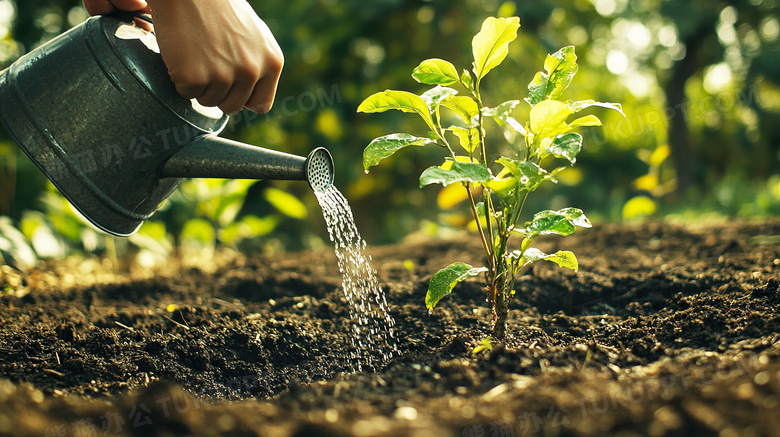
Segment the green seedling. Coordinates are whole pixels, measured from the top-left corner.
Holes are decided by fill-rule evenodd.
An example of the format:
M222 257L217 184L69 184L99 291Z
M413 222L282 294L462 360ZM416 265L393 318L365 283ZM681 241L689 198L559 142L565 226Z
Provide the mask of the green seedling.
M507 57L509 45L517 36L519 17L499 18L488 17L472 40L473 68L459 73L453 63L440 59L427 59L414 69L412 76L418 83L435 86L420 95L404 91L387 90L370 96L361 103L357 112L373 113L395 110L417 114L424 122L428 133L424 136L396 133L374 139L364 150L363 163L365 171L402 149L412 146L438 146L447 152L443 164L426 169L419 178L420 187L435 184L461 184L468 194L471 212L476 223L486 257L486 266L476 267L457 261L433 275L424 301L429 311L459 283L471 277L485 275L487 299L491 306L494 324L492 338L500 340L505 337L509 303L514 294L515 277L523 268L536 261L545 260L576 271L579 263L572 252L564 251L548 254L531 246L538 236L553 234L564 236L572 234L579 227L591 227L590 221L579 208L567 208L556 211L548 210L536 213L530 221L520 224L521 215L528 196L544 183L556 182L555 175L567 166L574 165L584 138L574 130L584 126L601 126L601 121L594 115L587 115L570 120L571 116L586 108L597 106L623 112L619 104L593 101L562 101L561 96L572 81L578 69L574 47L565 47L546 57L543 71L539 71L528 86L528 95L524 100L530 107L529 120L523 125L512 114L521 101L510 100L489 108L484 104L480 90L483 78ZM492 163L489 159L485 126L487 119L492 119L504 132L504 138L519 138L509 142L511 152ZM513 236L521 238L518 250L510 248L509 240ZM455 120L455 124L445 126L444 121Z
M490 351L492 350L491 337L490 338L489 336L482 339L479 345L478 345L472 349L472 355L476 355L485 350Z

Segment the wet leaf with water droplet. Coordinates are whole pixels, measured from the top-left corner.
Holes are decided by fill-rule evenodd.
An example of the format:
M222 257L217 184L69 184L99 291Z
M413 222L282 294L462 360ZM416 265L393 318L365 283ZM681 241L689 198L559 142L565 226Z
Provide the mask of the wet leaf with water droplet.
M535 214L531 222L527 224L526 228L521 231L527 238L532 239L538 235L556 234L563 236L567 236L575 232L577 226L589 228L592 226L589 220L585 215L582 210L575 208L566 208L558 211L545 210Z
M476 163L460 162L451 162L450 168L446 170L444 168L433 166L425 170L420 177L420 188L432 184L441 184L445 186L453 183L464 182L485 183L492 179L490 172L485 165Z

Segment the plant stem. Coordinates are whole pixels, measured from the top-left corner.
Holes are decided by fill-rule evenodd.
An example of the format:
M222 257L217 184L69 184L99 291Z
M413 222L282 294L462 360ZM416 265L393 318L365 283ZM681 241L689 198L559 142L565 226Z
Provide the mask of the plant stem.
M444 146L450 153L454 161L457 161L456 155L454 151L447 140L444 134L444 130L442 128L438 116L437 118L437 125L439 130L436 133L442 141Z
M495 215L490 189L483 185L483 194L486 225L487 233L490 237L490 246L492 250L488 252L494 272L499 261L496 255L494 245L494 237L491 218ZM479 80L475 86L473 95L476 100L477 105L479 109L478 116L478 125L477 127L483 162L489 171L489 169L484 130L484 117L481 109L483 106L479 90ZM504 256L502 252L497 256ZM479 225L479 220L476 221Z
M493 337L499 340L503 340L506 335L506 328L509 310L508 301L508 294L506 289L506 285L510 280L510 276L505 269L506 267L502 261L500 265L503 271L501 276L496 277L492 285L494 292L493 314L494 324L492 333Z
M521 213L527 198L530 192L526 192L519 206L514 212L513 216L508 224L509 228L512 229L514 228Z
M473 215L476 221L477 228L478 228L481 239L482 244L487 256L491 271L495 271L495 264L493 255L491 250L492 246L488 244L486 237L479 220L479 214L477 210L474 198L470 188L470 183L467 182L463 184L466 190L467 190Z
M492 283L492 287L494 291L494 296L493 317L494 321L493 334L497 339L503 339L505 335L509 308L509 302L511 294L511 286L514 278L511 263L505 255L507 250L508 234L502 232L498 240L498 251L500 258L496 260L497 264L497 272Z

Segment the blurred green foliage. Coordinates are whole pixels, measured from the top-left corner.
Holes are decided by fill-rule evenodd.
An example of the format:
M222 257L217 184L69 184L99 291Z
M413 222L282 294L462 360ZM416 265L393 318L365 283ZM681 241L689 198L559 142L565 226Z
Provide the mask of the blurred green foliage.
M373 244L393 242L413 233L443 231L429 223L456 221L464 214L434 187L418 190L416 176L435 158L436 150L397 154L380 169L364 175L360 153L370 140L390 130L426 134L404 117L387 114L377 118L355 113L360 101L377 91L402 88L409 82L408 74L421 60L437 56L468 66L463 49L486 16L520 16L522 26L503 68L485 87L483 97L487 105L500 103L497 96L526 94L525 88L547 53L566 45L576 45L582 67L569 91L573 101L583 97L623 103L627 118L607 115L603 127L587 129L577 168L562 174L553 195L539 197L527 210L553 209L568 204L594 212L594 219L619 220L644 213L710 209L725 215L776 215L780 207L780 21L779 0L554 0L540 2L488 0L293 0L277 2L250 1L275 34L285 54L285 65L274 108L267 116L240 112L222 135L253 144L302 155L321 145L332 151L336 164L336 184L351 202L360 231ZM192 239L210 244L243 244L264 250L321 246L326 234L316 201L306 185L299 182L192 182L182 187L140 233L175 248ZM104 248L102 236L85 245L83 227L74 227L69 209L50 199L54 194L41 175L4 132L0 133L0 214L10 216L17 225L27 218L26 230L37 229L31 222L47 223L52 234L86 248ZM0 69L7 66L20 55L87 18L78 0L0 0ZM279 192L292 195L304 207L295 213L280 208ZM640 195L635 211L626 203ZM441 201L439 210L423 207Z

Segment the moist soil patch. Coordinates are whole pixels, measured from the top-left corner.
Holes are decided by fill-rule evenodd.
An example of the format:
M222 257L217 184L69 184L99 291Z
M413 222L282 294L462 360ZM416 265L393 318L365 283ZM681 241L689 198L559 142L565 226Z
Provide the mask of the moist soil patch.
M217 269L171 268L146 277L108 272L92 260L66 260L20 275L22 282L0 298L0 435L57 437L118 436L377 436L654 435L780 436L780 290L780 220L757 223L724 223L694 227L655 223L638 226L598 226L563 239L547 238L540 250L572 249L581 261L578 274L539 262L518 279L505 342L473 354L490 330L490 318L479 279L461 284L429 314L423 303L430 275L455 260L482 266L481 247L473 236L453 241L425 241L369 249L396 322L397 352L391 361L357 367L349 337L351 323L333 250L262 256L235 255L215 263Z

